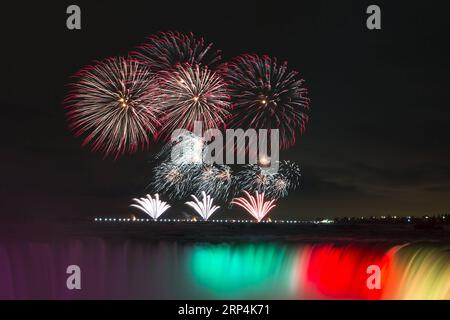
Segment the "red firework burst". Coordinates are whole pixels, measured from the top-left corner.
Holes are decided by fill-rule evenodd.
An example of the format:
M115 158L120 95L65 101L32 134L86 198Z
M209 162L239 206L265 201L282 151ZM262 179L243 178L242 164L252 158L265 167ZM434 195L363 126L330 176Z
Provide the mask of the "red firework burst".
M230 107L229 97L225 82L221 76L205 67L201 67L197 65L192 66L188 64L184 64L167 71L162 71L158 73L160 94L160 105L161 109L164 114L161 135L164 138L168 138L175 129L182 129L192 130L194 126L194 121L201 121L204 130L224 127L226 119L230 115L229 111Z
M129 53L134 57L151 68L155 72L163 70L167 70L179 64L188 63L192 65L199 64L209 66L213 65L221 60L220 51L212 48L213 44L205 42L203 38L197 38L191 33L185 34L178 32L171 31L167 32L162 32L148 37L147 42L137 47L136 51Z
M279 129L280 143L281 148L287 148L293 145L296 139L296 132L304 132L308 118L307 112L310 104L307 90L303 85L303 80L298 78L298 72L288 70L287 63L278 64L276 59L264 56L244 54L221 66L220 70L227 82L234 112L228 124L229 128Z
M125 152L132 153L149 145L149 135L154 134L159 123L157 118L159 113L155 103L157 88L155 79L149 69L136 60L121 58L110 58L91 66L85 67L75 75L76 81L71 84L69 93L64 102L66 106L69 125L76 136L85 135L83 145L90 144L93 151L99 151L107 155L114 154L116 158Z

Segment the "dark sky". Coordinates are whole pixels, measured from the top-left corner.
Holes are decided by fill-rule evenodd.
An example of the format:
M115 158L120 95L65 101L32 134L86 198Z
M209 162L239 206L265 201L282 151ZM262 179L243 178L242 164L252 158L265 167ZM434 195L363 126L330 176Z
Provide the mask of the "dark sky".
M84 217L94 215L127 213L130 198L142 195L151 177L150 152L126 156L116 161L89 152L68 130L61 104L70 76L80 68L96 59L125 54L149 35L160 30L191 31L214 43L226 60L243 52L267 54L289 62L290 67L298 71L306 81L312 101L311 119L306 132L292 149L282 154L282 158L295 160L302 165L304 174L301 190L282 201L276 211L276 215L293 217L428 214L448 212L450 208L449 87L449 12L442 1L422 1L417 4L410 1L269 1L184 1L182 5L172 1L51 1L28 4L18 1L2 5L1 31L2 35L1 154L1 190L0 219L34 219ZM382 11L382 31L366 30L366 8L371 3L379 4ZM77 3L82 9L82 31L66 30L66 6Z

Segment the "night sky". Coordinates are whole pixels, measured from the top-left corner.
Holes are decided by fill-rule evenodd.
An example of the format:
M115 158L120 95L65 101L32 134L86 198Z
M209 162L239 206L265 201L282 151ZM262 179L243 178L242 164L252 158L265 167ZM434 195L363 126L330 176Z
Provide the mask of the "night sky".
M2 35L1 154L1 188L0 219L28 221L59 218L63 219L129 213L130 198L143 195L152 176L150 160L158 148L113 160L90 152L68 129L61 102L66 94L70 76L86 64L111 56L125 55L152 33L165 30L191 31L222 49L224 61L244 52L266 54L288 61L290 68L298 71L305 80L312 100L311 119L306 131L293 148L281 154L281 158L298 161L303 169L302 188L282 201L272 214L281 217L324 217L374 215L413 215L436 214L450 211L449 84L449 11L438 0L414 4L409 1L294 1L283 3L279 1L184 1L182 5L172 1L128 1L115 2L109 1L50 1L46 4L2 3L1 31ZM66 28L66 6L77 3L82 9L82 31L71 31ZM366 9L369 4L379 4L382 11L382 30L370 31L366 28Z

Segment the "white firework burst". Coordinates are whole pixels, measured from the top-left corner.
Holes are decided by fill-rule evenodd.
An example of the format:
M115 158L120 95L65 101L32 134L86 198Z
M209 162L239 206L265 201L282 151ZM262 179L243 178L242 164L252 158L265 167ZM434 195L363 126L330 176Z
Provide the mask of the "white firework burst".
M154 199L150 194L145 197L132 199L138 204L132 204L131 206L139 209L144 212L155 220L157 220L166 210L170 208L169 204L163 201L161 201L158 194L154 194Z
M220 208L220 206L213 206L213 203L214 199L212 198L203 191L202 192L202 201L199 200L195 195L191 195L191 197L195 200L186 202L187 205L191 207L206 221L214 212Z

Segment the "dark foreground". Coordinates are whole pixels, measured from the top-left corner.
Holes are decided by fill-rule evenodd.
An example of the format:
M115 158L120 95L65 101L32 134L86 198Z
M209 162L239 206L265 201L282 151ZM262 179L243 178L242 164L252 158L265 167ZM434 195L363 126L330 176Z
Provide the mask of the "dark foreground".
M436 242L450 242L450 225L384 224L354 224L336 223L327 225L310 223L304 224L296 224L228 223L190 222L99 222L89 221L84 223L46 224L6 224L0 226L0 240L49 237L98 237L115 239L146 240L173 240L191 242L203 241L210 242L239 241L271 241L276 240L293 242L366 241L378 241L398 243L403 242L429 241Z

